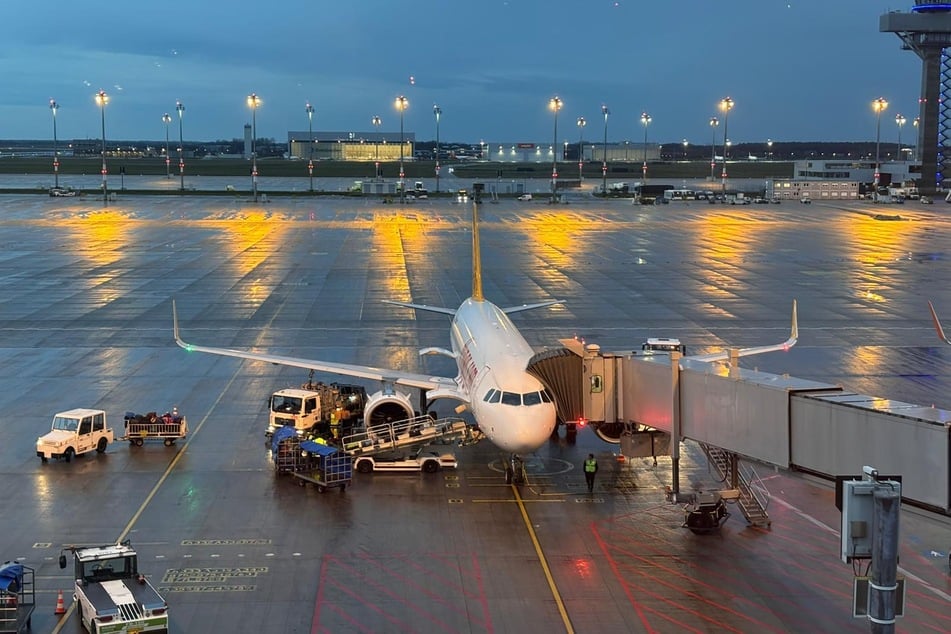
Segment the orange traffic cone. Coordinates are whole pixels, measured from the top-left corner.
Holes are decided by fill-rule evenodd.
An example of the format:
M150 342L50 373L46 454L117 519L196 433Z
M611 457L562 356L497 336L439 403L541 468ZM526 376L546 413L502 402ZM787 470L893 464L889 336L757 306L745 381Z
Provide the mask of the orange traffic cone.
M62 615L66 613L66 611L64 603L63 594L62 590L59 590L57 601L55 609L55 615Z

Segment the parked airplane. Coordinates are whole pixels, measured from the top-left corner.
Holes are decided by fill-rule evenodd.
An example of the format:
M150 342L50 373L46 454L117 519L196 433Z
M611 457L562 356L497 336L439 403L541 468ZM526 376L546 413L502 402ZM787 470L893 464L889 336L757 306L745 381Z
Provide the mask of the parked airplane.
M452 315L450 337L452 350L432 347L421 350L419 354L440 354L454 359L458 368L457 378L440 377L372 367L290 357L189 344L180 339L177 312L173 300L173 326L176 343L187 350L241 358L381 381L384 388L369 397L364 412L366 424L413 417L410 395L395 391L395 385L419 388L425 395L425 401L443 398L459 401L458 412L469 409L484 436L509 455L506 467L506 483L521 482L524 478L524 464L519 455L534 451L548 441L556 425L556 407L552 397L541 382L525 370L534 352L508 317L512 313L559 304L558 300L505 308L500 308L483 298L478 226L478 203L474 201L472 223L473 280L472 295L456 309L395 301L387 302L403 307Z
M556 404L545 386L526 369L535 353L509 318L510 314L562 303L556 300L505 308L497 307L483 297L478 224L478 201L473 200L472 227L472 250L473 264L472 295L456 309L385 300L389 303L408 308L445 314L452 317L450 332L451 350L435 347L422 349L419 354L438 354L452 358L457 364L458 374L455 378L441 377L373 367L299 358L190 344L180 338L176 307L173 299L173 330L176 343L187 351L203 352L380 381L383 389L368 397L363 417L367 425L412 418L414 413L409 394L398 392L394 386L414 387L421 390L421 408L430 400L449 399L461 402L457 412L469 409L484 436L509 455L506 464L506 483L522 482L525 476L524 465L520 455L534 451L547 442L556 426ZM740 356L787 349L797 342L796 304L794 300L791 337L780 344L738 350ZM694 360L710 362L729 358L730 352L685 357Z

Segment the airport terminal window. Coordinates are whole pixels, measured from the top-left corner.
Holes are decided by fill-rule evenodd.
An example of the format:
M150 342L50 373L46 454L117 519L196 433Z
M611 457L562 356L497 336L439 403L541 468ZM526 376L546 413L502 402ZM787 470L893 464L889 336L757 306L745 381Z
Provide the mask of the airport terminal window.
M522 404L521 394L508 392L503 392L502 394L501 403L507 405L518 406Z
M527 406L536 405L542 403L540 392L531 392L523 395L523 404Z

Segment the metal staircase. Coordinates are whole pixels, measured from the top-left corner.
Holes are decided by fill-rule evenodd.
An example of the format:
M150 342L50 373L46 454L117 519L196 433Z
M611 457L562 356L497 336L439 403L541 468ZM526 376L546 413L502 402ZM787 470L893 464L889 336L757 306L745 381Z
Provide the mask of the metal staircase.
M482 439L482 433L459 418L451 417L437 419L424 415L413 418L372 426L343 437L342 442L343 450L352 456L363 455L371 455L386 451L430 444L436 442L457 442L461 445L473 444Z
M771 524L767 511L770 495L763 481L752 466L747 464L740 464L737 454L705 443L699 443L714 470L727 487L730 487L737 492L733 499L750 525L765 528L769 528ZM731 497L721 491L724 499L730 501Z

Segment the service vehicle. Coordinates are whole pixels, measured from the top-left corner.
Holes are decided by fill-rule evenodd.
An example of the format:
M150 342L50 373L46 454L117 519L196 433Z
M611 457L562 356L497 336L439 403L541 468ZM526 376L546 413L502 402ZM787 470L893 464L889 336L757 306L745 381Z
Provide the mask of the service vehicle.
M277 390L268 399L269 418L265 436L270 437L280 428L287 427L295 429L299 435L317 435L338 438L359 422L362 418L367 398L365 388L355 385L333 383L329 384L308 382L299 388L290 388Z
M523 201L531 201L533 197L532 198L532 194L528 193L525 193L518 196L516 200Z
M108 444L114 441L113 429L107 426L105 412L101 410L79 408L55 414L52 422L51 431L36 440L36 454L45 462L51 458L64 458L68 463L74 455L80 455L94 450L100 453L105 452Z
M69 187L54 187L49 189L49 195L52 197L75 197L79 195L79 191Z
M127 440L133 445L141 447L146 439L160 439L164 441L165 446L172 446L176 440L185 438L188 432L187 419L179 414L177 408L173 408L170 412L166 412L160 416L154 411L142 415L127 411L124 417L124 434L119 440Z
M443 469L456 469L457 461L454 454L446 452L442 453L433 451L427 447L422 447L413 451L407 452L391 452L357 457L354 461L354 469L361 473L369 473L374 471L419 472L433 473Z
M0 633L7 633L20 634L31 629L31 616L35 607L34 568L15 562L8 561L0 565Z
M642 351L649 353L653 353L657 352L666 353L676 351L681 353L681 355L686 356L686 347L679 339L673 338L657 337L659 338L650 338L642 344Z
M59 558L59 567L64 570L67 565L67 550L72 552L74 565L74 599L77 603L81 624L91 634L121 634L168 633L169 623L167 602L138 569L137 553L128 540L116 544L90 547L69 546L62 551Z

